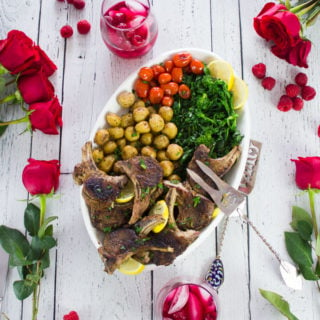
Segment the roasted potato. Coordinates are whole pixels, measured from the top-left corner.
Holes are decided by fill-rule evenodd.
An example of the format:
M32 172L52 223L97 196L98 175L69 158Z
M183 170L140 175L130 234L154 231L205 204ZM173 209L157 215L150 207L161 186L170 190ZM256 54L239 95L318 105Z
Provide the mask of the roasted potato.
M166 155L167 155L169 159L174 161L180 159L183 154L183 148L177 144L169 144L167 148Z
M144 121L146 120L142 121L141 121L135 125L135 130L140 133L142 134L145 133L149 133L151 129L150 128L148 121Z
M133 118L135 122L137 122L144 121L149 115L149 110L145 107L139 107L133 110Z
M164 127L164 119L158 114L151 114L149 120L149 124L151 128L152 131L157 133L158 132L162 131Z
M156 157L157 153L155 149L149 146L146 146L141 149L141 155L144 156L148 156L153 158L156 159Z
M121 92L117 97L117 101L121 107L125 108L129 108L134 104L135 100L135 96L132 92L124 91L125 92Z
M150 111L149 112L150 115L153 114L157 113L156 109L154 107L150 106L146 108Z
M153 145L157 150L161 150L167 148L170 142L168 137L166 135L162 134L159 134L161 135L156 136L153 141Z
M98 145L101 146L105 144L109 139L110 135L108 129L99 129L96 133L94 138L94 142Z
M173 174L174 169L174 165L171 161L167 160L164 160L159 163L163 170L163 173L164 177L168 177Z
M110 154L114 153L114 152L116 149L118 147L116 142L114 141L109 141L105 143L103 147L103 152L106 154Z
M132 110L136 110L134 109L141 107L145 107L145 102L142 100L138 100L133 104L132 109Z
M92 155L94 162L97 164L103 159L104 155L103 150L99 149L101 148L97 148L93 150Z
M125 133L124 134L126 139L130 142L139 140L140 136L140 133L136 131L134 127L132 126L130 126L125 129Z
M167 122L169 123L166 123L162 131L163 134L167 135L170 140L175 138L178 132L178 129L176 125L172 122Z
M98 165L99 169L107 173L107 172L111 171L112 167L116 160L116 159L115 155L109 155L105 157L104 157Z
M169 176L168 179L170 181L177 182L181 182L181 178L180 176L176 174L173 174Z
M112 127L119 127L121 124L121 117L118 115L114 113L110 112L108 112L105 117L107 123Z
M121 138L121 139L116 140L116 143L120 150L125 146L127 142L125 138Z
M165 122L168 122L172 120L173 116L173 109L171 107L165 106L161 106L158 111L159 115L163 118Z
M157 160L160 162L164 160L169 160L169 159L166 154L166 150L159 150L157 153Z
M133 126L134 124L133 114L129 112L130 113L125 114L121 116L121 127L124 128L125 128L129 126Z
M138 155L138 150L134 147L130 145L125 145L127 146L124 146L121 152L122 159L127 160L134 157Z
M124 129L120 127L111 127L113 128L109 128L108 130L111 138L115 140L122 138L124 135Z
M152 144L153 140L153 136L152 133L145 133L141 135L140 140L141 144L146 145L147 145L147 146Z

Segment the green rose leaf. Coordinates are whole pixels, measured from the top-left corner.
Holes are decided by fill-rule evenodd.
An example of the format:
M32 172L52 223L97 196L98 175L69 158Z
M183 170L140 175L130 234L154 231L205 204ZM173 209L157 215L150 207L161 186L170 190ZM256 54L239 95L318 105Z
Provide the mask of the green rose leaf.
M2 77L0 77L0 95L2 95L3 91L4 93L6 83L5 79ZM1 70L0 73L1 75Z
M313 271L312 267L301 265L299 265L299 269L304 278L304 279L313 281L318 280L319 280L319 276Z
M259 289L261 295L267 300L283 315L289 320L299 320L296 316L291 313L290 308L290 307L287 301L283 299L283 297L276 293L271 291L267 291L262 289Z
M292 209L292 218L291 227L296 231L298 231L298 221L305 221L305 222L310 224L312 228L313 224L312 223L312 219L310 215L307 211L302 208L295 206L293 206Z
M54 235L53 234L53 225L49 225L46 229L45 231L45 235L50 236Z
M32 294L35 287L35 286L32 282L24 280L18 280L20 281L15 281L13 284L14 292L16 296L19 300L23 300L28 297Z
M29 203L26 208L25 210L24 217L24 223L25 227L31 236L35 236L38 232L40 227L40 209L35 205L31 203Z
M316 241L316 243L315 252L317 256L320 256L320 234L318 234Z
M38 237L41 238L43 237L46 231L47 227L49 224L50 223L58 218L57 216L51 216L44 220L44 221L38 232Z
M318 262L316 266L316 267L315 271L316 275L320 277L320 263Z
M297 226L298 232L302 239L309 241L311 240L311 236L313 231L312 223L311 225L307 222L302 220L298 220L300 221L297 221Z
M31 254L29 258L29 259L36 260L42 259L42 258L45 253L45 251L50 249L56 246L56 241L53 237L49 236L45 236L41 238L40 238L36 236L32 238L31 247Z
M299 265L302 265L307 267L311 267L313 262L311 252L311 247L309 243L301 238L299 234L295 232L285 232L285 242L287 250L289 254L293 261Z
M42 270L43 270L49 267L50 265L50 258L49 251L46 251L41 260L41 266Z
M20 258L26 257L30 249L30 246L28 241L26 238L19 230L10 228L3 225L1 225L0 228L0 243L4 250L11 255L15 255Z
M22 280L24 280L26 277L28 273L28 268L27 270L26 266L17 266L17 270L19 275Z
M8 126L7 125L5 126L0 126L0 137L3 135ZM3 121L0 121L1 124Z
M10 254L9 259L9 264L11 267L20 266L26 266L32 264L32 261L30 261L29 257L25 257L20 255L20 253L12 253L14 254Z

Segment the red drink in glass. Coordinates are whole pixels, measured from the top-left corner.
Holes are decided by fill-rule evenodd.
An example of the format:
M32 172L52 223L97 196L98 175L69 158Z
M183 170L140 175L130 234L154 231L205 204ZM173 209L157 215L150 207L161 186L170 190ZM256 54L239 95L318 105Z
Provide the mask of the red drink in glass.
M121 1L104 0L102 4L101 11L100 27L102 38L107 47L115 54L124 58L135 58L145 54L150 50L156 41L158 30L156 21L150 9L149 0L143 0L137 1L133 0Z
M218 320L218 315L217 296L215 291L208 285L204 282L198 281L197 280L189 281L176 279L164 287L158 295L155 307L155 316L156 320L213 320Z

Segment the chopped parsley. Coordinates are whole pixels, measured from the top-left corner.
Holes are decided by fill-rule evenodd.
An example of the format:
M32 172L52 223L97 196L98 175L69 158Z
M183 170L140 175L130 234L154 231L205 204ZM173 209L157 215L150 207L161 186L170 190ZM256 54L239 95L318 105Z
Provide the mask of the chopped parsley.
M103 232L108 233L110 233L112 231L112 227L108 226L108 227L103 228Z
M139 164L142 169L146 170L147 168L147 166L144 160L144 159L141 158L139 161Z
M201 200L200 196L197 196L192 199L193 201L193 206L196 207L197 207Z

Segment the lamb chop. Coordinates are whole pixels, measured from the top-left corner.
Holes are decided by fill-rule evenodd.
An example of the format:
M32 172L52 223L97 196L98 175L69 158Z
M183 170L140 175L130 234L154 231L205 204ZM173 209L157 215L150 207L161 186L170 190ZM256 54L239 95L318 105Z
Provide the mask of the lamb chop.
M119 195L121 190L127 182L128 180L125 175L115 176L110 176L97 168L92 156L92 143L87 141L82 150L82 162L76 165L73 174L74 181L79 185L83 184L82 194L86 203L89 208L98 210L105 209L111 206L114 201Z
M241 154L240 147L236 146L227 154L223 157L214 159L209 157L210 149L203 144L202 144L197 147L191 160L188 165L188 169L192 170L202 177L204 181L208 183L209 185L213 182L201 171L195 161L198 160L204 163L212 169L220 178L224 176L232 167ZM188 178L188 181L194 190L199 193L206 195L206 192L197 185L192 179Z
M134 230L129 228L120 228L109 233L105 237L102 248L101 246L98 251L105 265L105 271L111 275L121 264L134 255L140 256L139 255L153 250L167 252L173 252L172 248L166 244L151 241L149 237L145 237L147 230L150 230L161 221L162 217L153 217L149 222L144 225L141 231L141 235Z
M150 157L137 156L125 161L118 161L115 165L115 170L120 172L126 174L132 182L134 186L134 191L135 195L131 219L129 220L129 224L133 224L137 222L145 211L147 210L151 202L153 202L159 197L162 192L162 185L159 187L162 181L163 176L163 172L161 167L158 162L154 159Z

